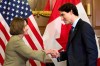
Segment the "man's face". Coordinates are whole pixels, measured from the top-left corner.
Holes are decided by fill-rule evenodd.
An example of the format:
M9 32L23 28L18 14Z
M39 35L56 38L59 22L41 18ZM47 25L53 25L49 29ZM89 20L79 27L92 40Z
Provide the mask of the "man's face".
M69 13L62 11L60 13L62 19L65 23L66 24L71 24L71 12L67 12Z

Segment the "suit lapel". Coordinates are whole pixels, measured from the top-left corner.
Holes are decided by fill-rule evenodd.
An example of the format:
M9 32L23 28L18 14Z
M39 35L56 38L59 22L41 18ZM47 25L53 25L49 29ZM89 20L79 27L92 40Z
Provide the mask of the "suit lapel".
M71 41L75 35L77 31L77 29L76 27L72 33L71 31L70 40Z
M74 29L74 30L72 34L70 30L70 42L72 40L78 31L78 29L80 25L82 20L80 18L75 28Z

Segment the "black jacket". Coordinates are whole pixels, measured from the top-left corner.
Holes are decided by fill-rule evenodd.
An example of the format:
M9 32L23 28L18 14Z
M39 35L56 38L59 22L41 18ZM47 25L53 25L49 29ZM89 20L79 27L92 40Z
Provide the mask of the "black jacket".
M60 58L57 59L60 59L60 61L67 60L67 66L96 66L98 54L96 43L95 36L95 34L92 27L91 26L91 25L81 19L80 18L74 30L74 31L72 36L70 32L68 43L66 47L66 51L64 52L60 52Z

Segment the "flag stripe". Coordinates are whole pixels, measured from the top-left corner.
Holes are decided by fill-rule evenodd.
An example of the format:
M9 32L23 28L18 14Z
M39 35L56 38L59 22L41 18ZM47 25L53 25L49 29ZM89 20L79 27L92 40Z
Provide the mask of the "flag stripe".
M31 47L26 38L24 36L23 39L26 45L31 48Z
M6 37L7 41L11 38L10 37L4 27L1 23L0 21L0 28L2 29L0 29Z
M48 0L46 4L46 7L43 9L46 11L50 11L50 0Z
M80 0L68 0L68 2L73 3L74 5L78 5L76 4L80 3ZM65 1L66 3L66 0Z
M38 50L41 50L42 48L41 45L32 31L31 29L33 29L35 26L34 27L31 27L31 29L28 30L29 33L28 33L31 39L31 38L35 45L38 48ZM30 28L30 27L29 27Z
M28 42L33 50L35 49L36 51L37 49L33 41L32 40L29 35L26 35L25 37Z
M51 11L53 8L55 4L56 0L47 0L46 6L45 6L44 10L47 11Z
M42 48L44 48L42 38L41 37L31 22L29 18L28 20L28 24L31 30L34 34L37 39L41 45Z
M33 29L33 26L31 28L29 27L30 28L29 30L29 35L26 35L24 40L25 40L25 43L27 41L28 44L29 44L30 48L32 48L33 50L43 49L41 48L41 45L40 48L38 48L40 46L38 45L38 40L36 38L35 35L33 34L34 32L32 32L31 28ZM36 62L37 61L29 60L30 63L31 64L31 66L38 66L39 64L41 64L39 61ZM32 24L31 20L29 24L29 21L28 22L29 25L31 23ZM36 42L36 44L34 42ZM32 34L30 35L30 34ZM30 20L30 19L29 19ZM25 39L26 39L26 40ZM37 45L38 45L38 46ZM38 63L37 62L38 62ZM42 66L43 66L43 65Z
M31 66L37 66L35 62L31 59L29 61L31 64Z
M2 39L0 37L0 44L4 51L5 51L5 45Z
M34 43L34 42L31 38L31 36L27 35L25 35L26 41L28 41L28 42L30 46L33 50L37 50L37 48ZM35 61L30 59L29 60L29 61L31 65L32 66L37 66ZM40 63L40 62L39 61L39 63Z
M30 17L29 15L29 18L31 22L39 34L40 35L41 35L40 31L38 27L37 23L34 18L33 13Z
M2 66L4 61L1 55L0 53L0 62Z
M42 61L41 64L42 66L46 66Z
M3 27L4 27L10 37L9 31L9 27L2 15L0 12L0 21ZM1 29L2 29L2 28L1 27Z
M7 42L8 42L6 38L6 35L5 37L3 33L0 29L0 36L5 46L6 46Z
M25 36L25 37L28 42L30 46L33 50L38 50L38 48L37 48L35 43L34 42L31 37L35 35L33 34L32 36L26 35ZM34 61L30 59L29 61L31 65L32 66L38 66L36 61ZM39 60L38 63L40 64ZM31 32L31 31L30 30L30 32ZM35 40L36 40L36 39L35 38Z
M0 52L3 59L5 58L5 53L0 44Z

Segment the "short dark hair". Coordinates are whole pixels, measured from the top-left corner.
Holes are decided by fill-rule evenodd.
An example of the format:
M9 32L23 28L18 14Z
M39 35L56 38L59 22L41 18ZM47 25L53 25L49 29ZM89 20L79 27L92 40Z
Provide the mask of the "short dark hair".
M63 5L57 10L62 11L64 11L68 13L69 12L72 10L73 14L77 16L78 16L78 12L77 8L74 4L68 3L67 3Z
M10 24L10 34L13 35L17 35L25 33L23 31L24 26L25 28L24 21L26 21L27 25L28 23L27 19L16 17L15 17Z

